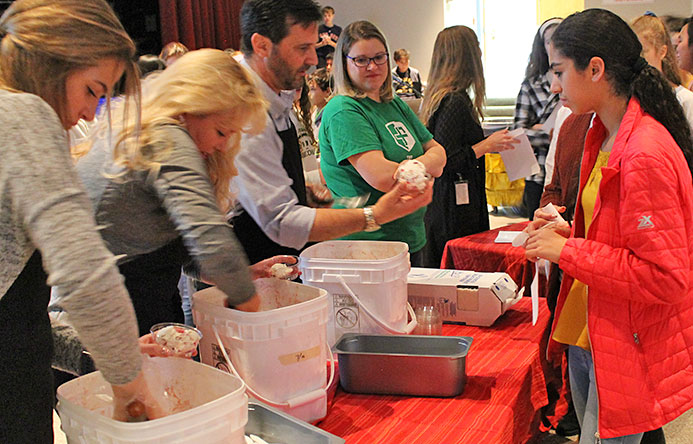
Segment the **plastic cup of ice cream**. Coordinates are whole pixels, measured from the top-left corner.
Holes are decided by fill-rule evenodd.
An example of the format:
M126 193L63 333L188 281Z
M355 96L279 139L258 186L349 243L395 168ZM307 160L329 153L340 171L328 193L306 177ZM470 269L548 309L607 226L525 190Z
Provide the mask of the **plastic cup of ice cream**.
M176 355L188 357L193 356L202 337L202 333L196 328L181 323L166 322L168 323L158 323L151 327L150 331L154 338L155 342Z

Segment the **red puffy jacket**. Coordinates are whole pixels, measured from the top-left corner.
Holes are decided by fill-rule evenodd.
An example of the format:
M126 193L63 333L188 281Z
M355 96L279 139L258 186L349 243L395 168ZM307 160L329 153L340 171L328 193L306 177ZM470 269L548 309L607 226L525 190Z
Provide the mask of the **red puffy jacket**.
M590 231L585 234L584 215L580 204L582 191L593 167L606 132L602 123L597 117L586 139L573 233L561 253L559 264L565 273L557 304L554 328L574 278L588 285L588 329L594 363L599 407L599 434L604 439L656 429L693 407L693 179L682 152L666 129L642 110L636 99L631 99L618 131L607 166L603 170ZM558 344L552 341L552 349Z

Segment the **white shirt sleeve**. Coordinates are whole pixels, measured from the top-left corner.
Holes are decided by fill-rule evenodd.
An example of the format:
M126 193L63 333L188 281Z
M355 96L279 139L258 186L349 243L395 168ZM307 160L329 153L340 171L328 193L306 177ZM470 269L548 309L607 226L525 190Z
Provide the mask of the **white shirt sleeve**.
M553 134L549 147L549 150L546 158L545 169L546 173L544 185L544 188L551 183L552 179L555 162L557 140L559 136L561 126L566 119L573 112L568 108L564 106L558 110L555 122Z
M675 88L677 98L683 109L685 117L689 124L692 134L693 132L693 92L680 85Z
M292 181L282 164L283 145L268 115L267 124L262 133L252 136L244 134L241 143L242 148L235 161L239 175L232 180L232 187L236 187L237 200L270 239L283 246L298 249L302 248L308 241L316 213L316 209L298 204L298 197L291 188ZM238 232L239 237L244 235Z

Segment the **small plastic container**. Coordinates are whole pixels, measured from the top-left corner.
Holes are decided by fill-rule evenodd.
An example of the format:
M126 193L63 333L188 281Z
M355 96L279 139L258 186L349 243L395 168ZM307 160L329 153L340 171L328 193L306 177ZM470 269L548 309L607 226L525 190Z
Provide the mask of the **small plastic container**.
M158 323L151 327L150 331L153 336L156 343L160 345L180 357L190 357L196 354L197 348L199 343L202 338L202 334L198 329L184 324L170 322L168 323Z
M417 325L412 334L417 335L442 335L442 327L443 323L441 314L435 306L417 306L415 310Z

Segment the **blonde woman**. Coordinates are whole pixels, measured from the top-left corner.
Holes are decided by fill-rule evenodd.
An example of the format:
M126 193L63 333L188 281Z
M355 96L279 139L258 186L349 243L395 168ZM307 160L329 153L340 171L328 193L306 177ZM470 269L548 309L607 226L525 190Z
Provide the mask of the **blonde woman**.
M119 265L135 307L141 334L145 334L153 324L165 321L183 321L183 313L177 287L181 265L189 264L228 295L229 305L243 310L256 310L258 302L250 276L247 260L223 215L231 204L229 181L236 172L233 161L240 147L241 132L262 130L266 109L265 102L245 70L228 54L220 50L204 49L186 53L174 64L146 83L143 94L141 122L116 120L110 129L105 122L96 135L91 148L78 162L77 168L91 198L102 236L110 250L120 256Z
M92 120L100 96L109 96L115 83L124 75L125 92L138 102L139 88L137 71L132 59L136 48L108 4L101 0L18 0L9 7L0 19L0 121L3 129L0 137L0 319L0 443L53 443L52 414L54 392L51 371L53 344L47 309L50 293L49 283L59 289L63 296L63 304L83 342L107 381L113 384L116 417L124 420L126 403L138 398L146 404L149 417L157 416L140 372L141 364L134 313L113 256L104 245L96 229L89 201L72 166L66 131L80 119Z
M369 194L368 206L395 186L394 174L399 164L408 158L418 159L433 177L440 177L445 163L445 151L433 138L411 109L393 93L388 47L384 36L376 26L366 21L358 21L347 26L340 36L335 53L334 69L335 95L324 108L320 134L321 168L327 185L335 198ZM411 264L417 267L422 264L421 251L426 241L423 219L425 208L383 225L381 229L348 235L344 239L385 240L405 241L409 246Z
M427 244L424 248L424 267L440 268L444 246L448 240L488 230L489 223L485 189L485 153L511 150L516 142L505 130L496 132L485 139L480 124L485 96L485 83L480 49L476 34L467 26L453 26L443 30L437 36L432 57L427 92L422 105L422 120L434 137L446 149L447 161L443 173L434 183L434 197L426 212L425 220Z
M642 46L642 57L652 66L661 72L675 90L676 96L683 109L689 125L693 128L693 92L682 86L682 72L678 65L675 52L668 32L662 20L657 17L649 15L645 15L634 19L631 26Z

